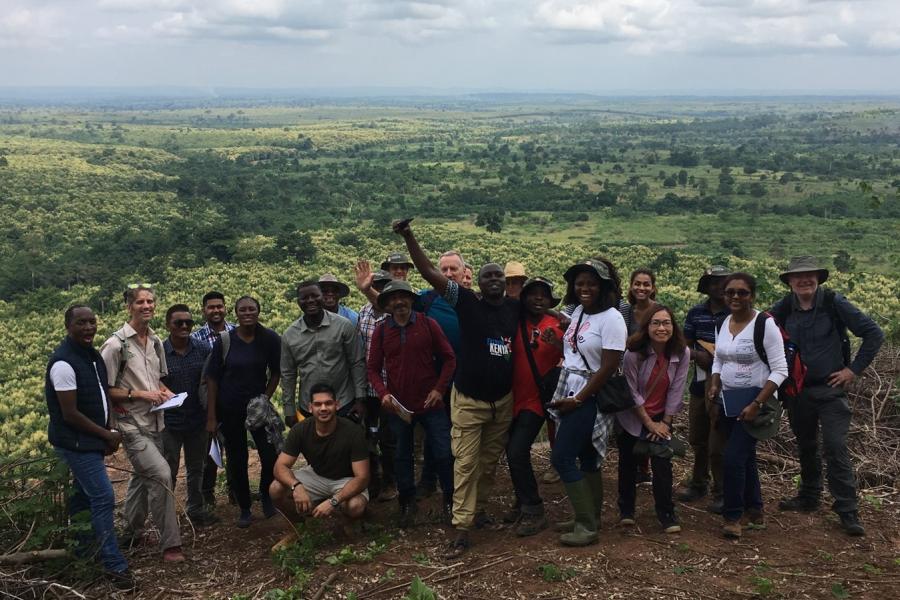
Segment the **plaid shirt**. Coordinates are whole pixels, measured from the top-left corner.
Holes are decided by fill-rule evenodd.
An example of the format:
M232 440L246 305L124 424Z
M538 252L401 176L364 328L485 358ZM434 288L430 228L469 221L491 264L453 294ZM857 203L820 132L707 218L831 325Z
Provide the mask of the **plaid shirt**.
M368 303L360 310L357 325L357 330L365 348L367 363L372 339L377 324L386 318L387 313L376 314L374 308L371 303ZM367 394L371 397L377 397L377 393L371 385L367 383ZM382 379L386 382L386 372L382 369Z
M192 339L203 343L211 350L215 342L219 337L219 333L210 328L209 324L205 323L200 329L191 333ZM236 329L237 325L225 321L225 331L229 332Z
M190 344L187 353L182 355L175 351L168 338L162 343L169 373L161 379L172 392L177 393L187 392L188 396L180 407L163 411L165 426L173 431L186 432L202 429L205 425L206 419L206 411L200 406L198 391L203 367L209 352L203 343L193 339L189 340Z

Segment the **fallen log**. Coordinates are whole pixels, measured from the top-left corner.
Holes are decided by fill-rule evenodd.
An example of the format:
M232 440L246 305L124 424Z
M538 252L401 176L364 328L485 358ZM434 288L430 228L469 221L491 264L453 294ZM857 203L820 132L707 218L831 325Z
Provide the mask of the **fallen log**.
M13 565L64 558L69 554L65 549L48 549L39 551L19 552L0 555L0 564L7 565Z

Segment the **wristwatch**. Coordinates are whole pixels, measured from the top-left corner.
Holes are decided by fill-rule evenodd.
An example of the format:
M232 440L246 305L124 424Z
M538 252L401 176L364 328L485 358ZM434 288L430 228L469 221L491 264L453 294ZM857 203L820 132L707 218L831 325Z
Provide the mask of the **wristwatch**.
M340 501L337 500L335 496L330 498L330 503L333 508L338 508L339 504L340 506Z
M128 401L132 401L133 399L133 391L132 389L128 389L127 399Z
M754 402L756 405L758 409L762 409L765 405L767 403L756 400L754 400Z
M290 488L292 494L296 488L297 487L301 485L301 481L296 481Z

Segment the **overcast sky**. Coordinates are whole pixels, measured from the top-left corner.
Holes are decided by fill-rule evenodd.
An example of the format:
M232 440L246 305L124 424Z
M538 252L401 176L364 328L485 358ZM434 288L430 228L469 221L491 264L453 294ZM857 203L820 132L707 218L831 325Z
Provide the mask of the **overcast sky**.
M376 86L460 89L680 92L789 91L825 92L838 90L900 92L900 0L170 0L0 0L0 86L147 86L164 85L317 88Z

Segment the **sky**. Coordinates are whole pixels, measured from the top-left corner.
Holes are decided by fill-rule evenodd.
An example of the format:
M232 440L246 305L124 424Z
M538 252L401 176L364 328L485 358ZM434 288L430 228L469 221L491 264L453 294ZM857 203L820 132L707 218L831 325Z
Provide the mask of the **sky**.
M425 88L435 90L693 93L826 93L831 92L900 93L900 0L149 0L0 0L0 87L33 86L165 86L317 89L322 88Z

